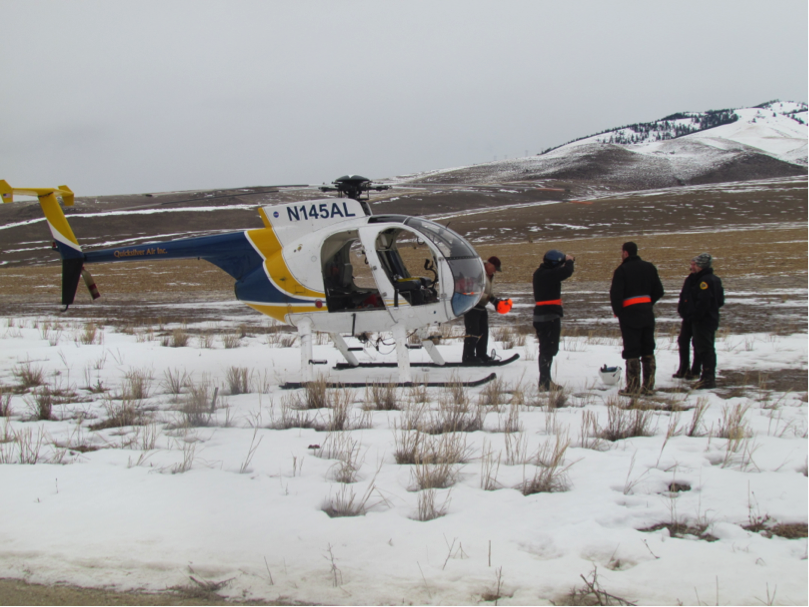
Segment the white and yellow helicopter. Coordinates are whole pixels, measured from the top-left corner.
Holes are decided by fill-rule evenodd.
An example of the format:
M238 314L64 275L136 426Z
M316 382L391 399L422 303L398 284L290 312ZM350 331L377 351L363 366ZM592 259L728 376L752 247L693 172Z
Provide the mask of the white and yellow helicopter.
M63 264L62 305L71 306L82 276L94 299L99 293L85 265L95 263L192 258L201 258L217 266L235 278L235 297L262 313L298 328L301 345L301 383L312 381L315 377L312 341L313 332L326 332L352 368L360 365L342 335L358 336L370 332L391 331L395 340L399 383L412 383L407 340L414 332L436 366L446 364L432 341L427 339L430 325L447 322L464 314L480 300L485 284L484 265L473 247L461 236L436 222L404 215L373 215L362 193L386 188L354 174L335 179L332 187L321 187L321 191L337 191L341 197L258 207L264 227L223 234L84 251L77 240L58 202L72 207L75 195L66 185L55 188L12 188L5 180L0 182L3 203L11 203L15 194L38 197Z

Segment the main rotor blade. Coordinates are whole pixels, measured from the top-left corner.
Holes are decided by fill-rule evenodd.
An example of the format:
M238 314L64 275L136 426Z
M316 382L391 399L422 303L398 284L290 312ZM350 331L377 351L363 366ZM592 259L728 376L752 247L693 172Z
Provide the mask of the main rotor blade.
M180 200L174 200L143 205L139 205L115 209L120 211L152 208L190 202L203 202L226 198L237 198L278 192L280 188L304 188L315 187L308 184L298 184L296 185L265 186L272 189L264 189L260 191L242 192L238 194L238 191L246 188L240 188L233 193L223 194L215 196L206 196L203 194L199 197ZM146 197L153 198L154 194L145 194Z

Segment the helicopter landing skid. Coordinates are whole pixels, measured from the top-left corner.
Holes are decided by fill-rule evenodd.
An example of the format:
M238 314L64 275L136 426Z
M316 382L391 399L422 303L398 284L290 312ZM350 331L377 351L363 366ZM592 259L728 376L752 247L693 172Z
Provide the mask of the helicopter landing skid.
M492 362L484 364L471 365L466 363L456 362L448 362L443 365L438 365L432 362L410 363L410 367L431 367L440 368L463 367L485 367L502 366L510 363L520 358L520 354L515 354L507 359ZM396 367L398 363L383 362L378 363L359 363L354 366L348 363L337 363L332 369L339 370L344 370L358 368L375 368Z
M391 384L397 387L409 387L413 386L436 387L447 387L453 385L460 385L468 387L474 387L486 384L496 378L496 374L492 373L487 376L478 380L463 382L455 382L451 381L439 382L402 382ZM329 388L360 387L366 387L382 383L388 384L385 382L332 382L325 385ZM287 382L279 386L282 390L299 389L305 386L305 382Z

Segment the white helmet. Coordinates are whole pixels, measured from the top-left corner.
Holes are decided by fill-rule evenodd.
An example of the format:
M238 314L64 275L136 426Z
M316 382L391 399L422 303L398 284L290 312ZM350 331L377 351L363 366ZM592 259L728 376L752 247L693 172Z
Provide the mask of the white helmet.
M605 386L612 386L618 384L621 379L621 367L608 367L605 363L599 370L599 375L601 380Z

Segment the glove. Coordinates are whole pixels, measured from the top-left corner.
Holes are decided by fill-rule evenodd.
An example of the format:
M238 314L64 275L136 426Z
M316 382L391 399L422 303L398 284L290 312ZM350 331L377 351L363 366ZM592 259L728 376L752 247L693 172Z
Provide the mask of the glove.
M513 303L510 298L505 300L499 300L496 305L496 309L498 313L502 314L506 314L512 309Z

